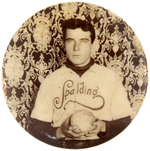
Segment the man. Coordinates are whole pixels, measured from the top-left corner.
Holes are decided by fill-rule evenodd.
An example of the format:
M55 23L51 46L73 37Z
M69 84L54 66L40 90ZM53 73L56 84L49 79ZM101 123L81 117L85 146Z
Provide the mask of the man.
M91 56L93 45L95 38L95 33L94 29L91 24L85 21L78 19L69 19L63 26L63 35L64 47L67 55L67 59L66 64L56 71L48 76L41 85L35 104L34 108L31 115L32 121L29 131L32 135L41 140L49 144L61 147L70 148L83 148L93 146L104 142L112 138L118 134L124 129L126 128L131 121L130 116L130 105L125 91L120 80L114 72L102 66L95 64ZM85 133L79 128L80 122L79 125L73 125L69 122L71 117L76 111L80 110L86 110L90 112L94 115L96 120L92 124L92 129ZM91 138L96 135L95 139Z

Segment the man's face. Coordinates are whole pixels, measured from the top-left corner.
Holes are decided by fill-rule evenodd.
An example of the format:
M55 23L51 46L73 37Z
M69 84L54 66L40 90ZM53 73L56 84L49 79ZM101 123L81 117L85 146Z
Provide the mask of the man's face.
M78 67L82 67L86 65L90 62L90 57L92 46L91 39L90 35L91 35L90 31L84 31L80 28L76 28L78 29L67 29L66 32L65 49L65 50L67 54L68 59L76 66Z

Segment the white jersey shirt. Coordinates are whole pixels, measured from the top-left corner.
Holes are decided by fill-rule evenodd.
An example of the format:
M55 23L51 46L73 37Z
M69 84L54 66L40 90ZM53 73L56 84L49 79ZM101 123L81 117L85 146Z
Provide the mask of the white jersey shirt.
M105 120L110 121L125 117L130 116L131 110L130 104L127 98L127 93L124 88L120 79L113 71L102 66L95 64L94 63L81 77L71 69L64 66L47 76L45 80L41 84L37 97L34 108L31 114L31 117L40 120L53 123L53 127L61 126L62 123L76 111L84 109L88 110L94 114L98 118L101 120Z

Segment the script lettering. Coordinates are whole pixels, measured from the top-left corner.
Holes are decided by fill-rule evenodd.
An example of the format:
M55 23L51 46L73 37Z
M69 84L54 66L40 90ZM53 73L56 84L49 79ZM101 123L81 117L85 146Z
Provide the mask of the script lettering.
M58 109L62 108L62 105L64 109L66 109L66 105L70 102L73 102L81 105L82 106L83 106L92 110L99 110L103 108L105 104L105 102L104 98L100 95L98 93L99 87L97 86L96 85L95 89L88 88L86 87L84 82L77 83L76 87L74 83L72 80L67 80L64 84L62 90L62 96L60 97L55 97L53 101L56 108ZM92 95L93 101L97 98L98 102L99 100L100 105L98 105L98 106L94 108L90 106L86 106L85 104L82 104L76 100L70 100L70 97L68 96L72 96L76 94L80 94L89 95L89 96ZM95 102L90 102L93 103Z

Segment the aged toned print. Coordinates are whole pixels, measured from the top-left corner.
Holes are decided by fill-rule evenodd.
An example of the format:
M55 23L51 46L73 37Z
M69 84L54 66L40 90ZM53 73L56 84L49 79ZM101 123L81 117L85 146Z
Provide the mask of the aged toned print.
M31 117L33 120L32 124L29 129L29 132L36 137L42 138L43 136L47 143L49 137L55 137L54 142L58 141L62 139L73 140L87 140L93 143L93 139L99 139L98 142L104 141L113 137L122 131L130 122L131 108L128 100L127 95L119 77L111 70L99 65L97 65L91 57L92 48L95 37L95 33L94 29L91 24L84 20L78 19L68 19L64 24L62 29L63 33L64 50L66 51L67 59L64 66L47 76L41 85L36 100L35 105L31 114ZM72 143L72 148L77 147L86 147L90 144L86 142L86 144L80 142L78 146L78 141L69 141L69 147ZM49 122L49 128L43 127L44 123L40 121ZM41 130L50 135L48 137L47 134L41 134Z
M90 147L101 144L113 138L125 129L135 117L141 106L146 92L148 75L145 55L142 47L138 39L132 30L121 18L109 11L99 6L83 3L64 3L49 7L37 13L27 20L15 34L12 39L6 52L3 65L3 74L4 92L6 96L7 103L12 113L18 122L32 135L38 139L48 144L53 145L58 147L75 149Z

